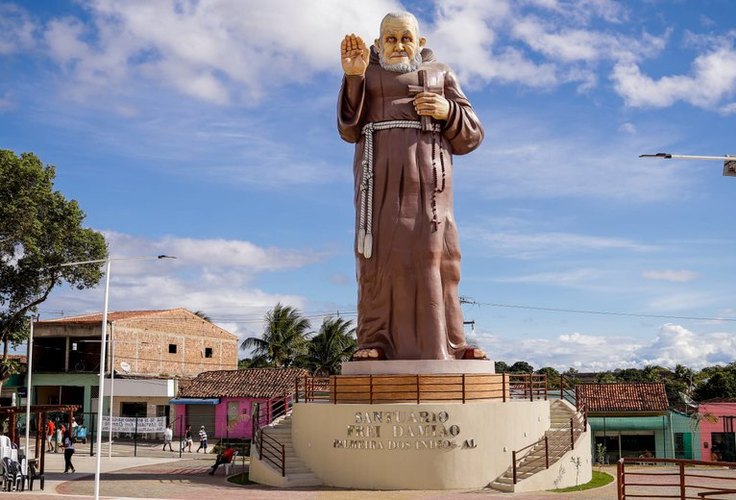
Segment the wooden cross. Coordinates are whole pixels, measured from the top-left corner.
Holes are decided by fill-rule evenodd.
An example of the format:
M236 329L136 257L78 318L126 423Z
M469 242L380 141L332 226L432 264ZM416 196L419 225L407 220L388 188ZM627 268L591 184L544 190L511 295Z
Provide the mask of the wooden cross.
M419 85L408 85L410 95L415 95L422 92L431 92L443 95L443 85L431 85L429 81L430 80L428 71L426 69L418 70L418 81ZM424 115L421 118L422 131L432 131L432 117Z

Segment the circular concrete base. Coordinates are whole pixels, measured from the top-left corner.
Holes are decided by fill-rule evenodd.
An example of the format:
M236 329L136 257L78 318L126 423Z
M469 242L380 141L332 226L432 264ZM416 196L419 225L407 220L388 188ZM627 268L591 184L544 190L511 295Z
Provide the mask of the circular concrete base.
M483 488L504 473L511 465L513 450L519 450L539 440L550 426L550 402L541 400L502 402L395 404L343 404L301 403L294 406L291 422L291 437L294 450L301 460L325 485L348 488L375 489L440 489ZM527 491L574 485L576 481L587 482L591 473L591 453L588 433L584 433L574 451L570 451L558 461L517 486ZM571 458L580 460L584 467L578 476L571 466Z

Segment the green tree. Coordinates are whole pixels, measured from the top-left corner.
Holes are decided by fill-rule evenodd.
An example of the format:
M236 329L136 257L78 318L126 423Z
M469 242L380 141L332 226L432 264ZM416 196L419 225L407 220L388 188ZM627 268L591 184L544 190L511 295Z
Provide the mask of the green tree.
M263 357L256 357L254 358L248 358L240 359L238 363L238 368L239 370L251 368L263 368L268 366L267 360Z
M528 363L529 362L523 361L516 361L508 370L513 373L533 373L534 371L533 366Z
M559 371L552 367L543 367L536 371L537 374L544 375L546 376L548 389L559 389L560 385L560 375Z
M730 370L724 369L715 373L696 389L695 396L700 401L718 398L736 398L736 376Z
M608 371L603 371L605 372L600 372L596 374L596 384L608 384L616 382L616 378L612 372Z
M494 364L495 373L504 373L509 372L509 367L507 363L503 361L495 361Z
M273 309L267 312L264 319L265 324L263 333L261 337L249 337L242 342L241 349L246 350L252 350L253 360L261 358L268 366L277 367L285 367L298 366L303 360L308 351L308 341L307 337L310 327L310 321L303 317L297 309L277 303Z
M105 259L108 254L104 236L100 233L82 226L85 216L75 200L66 200L62 193L54 190L55 170L53 166L45 166L33 153L16 154L8 150L0 150L0 340L3 344L3 355L0 364L0 385L13 373L13 366L8 360L9 347L18 345L27 339L28 333L27 315L35 311L36 307L45 301L54 287L66 283L78 289L90 288L98 284L102 275L102 265L84 265L64 267L59 265L69 262Z
M349 360L357 348L357 341L355 337L355 329L352 325L352 321L341 318L328 317L324 319L318 334L311 339L308 346L307 367L317 376L325 376L339 374L342 362Z

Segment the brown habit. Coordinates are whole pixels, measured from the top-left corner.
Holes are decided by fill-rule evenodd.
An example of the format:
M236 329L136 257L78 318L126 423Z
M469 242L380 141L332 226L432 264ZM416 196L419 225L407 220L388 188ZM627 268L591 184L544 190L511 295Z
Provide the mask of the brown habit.
M435 60L431 50L423 49L421 68L444 75L444 95L450 102L450 114L440 133L436 134L435 164L433 168L432 133L414 129L396 128L374 132L373 255L367 259L356 252L358 289L358 318L357 335L360 348L381 348L388 359L452 359L462 356L466 348L458 290L460 275L460 252L457 228L453 214L451 154L465 154L475 149L483 139L483 128L449 68ZM356 208L359 207L364 137L360 132L366 123L393 120L418 120L409 91L409 85L419 85L418 72L401 73L384 70L379 64L376 52L372 46L370 63L364 76L345 76L338 101L338 128L342 139L357 145L354 162ZM444 158L445 189L438 193L435 186L441 187L442 177L439 147ZM433 224L432 201L434 195L438 225Z

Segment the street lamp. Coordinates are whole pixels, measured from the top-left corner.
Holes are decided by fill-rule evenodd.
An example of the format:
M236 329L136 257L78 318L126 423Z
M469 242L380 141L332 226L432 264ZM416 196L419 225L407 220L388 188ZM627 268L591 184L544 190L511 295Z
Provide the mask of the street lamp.
M104 377L105 371L106 347L107 324L109 295L109 289L111 266L112 261L146 260L157 259L175 259L176 257L164 255L147 257L117 258L112 258L73 262L61 264L58 267L65 267L89 264L95 264L106 263L105 276L105 285L101 340L100 368L98 394L98 422L101 422L101 418L103 411ZM99 423L96 438L96 448L97 446L94 496L96 500L99 500L99 488L101 464L101 454L102 434Z
M736 156L729 155L723 156L708 156L686 155L681 155L665 153L659 153L655 154L641 154L638 158L650 158L673 159L696 160L715 160L724 162L723 171L723 176L736 176Z

